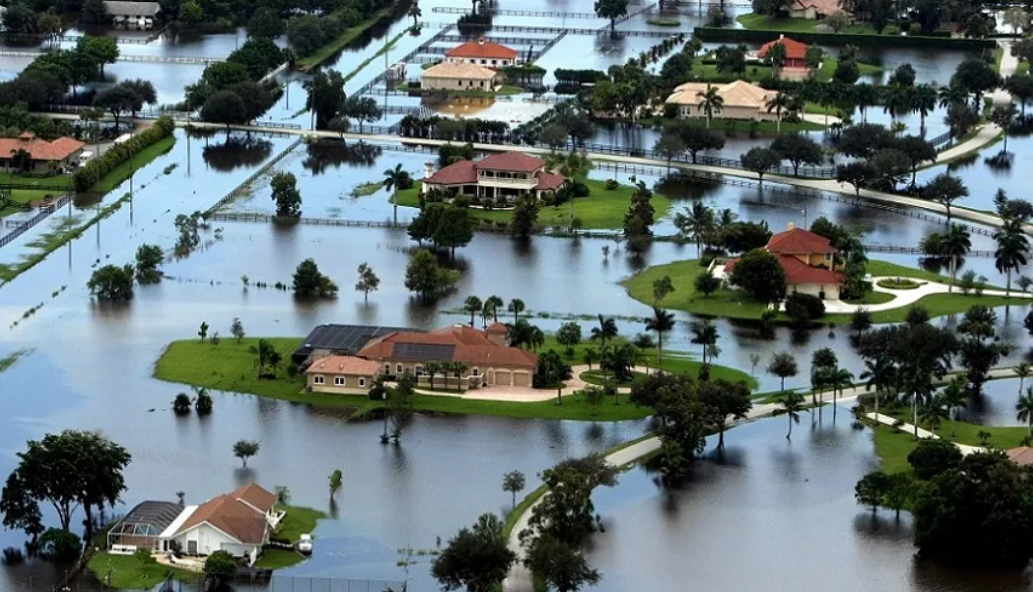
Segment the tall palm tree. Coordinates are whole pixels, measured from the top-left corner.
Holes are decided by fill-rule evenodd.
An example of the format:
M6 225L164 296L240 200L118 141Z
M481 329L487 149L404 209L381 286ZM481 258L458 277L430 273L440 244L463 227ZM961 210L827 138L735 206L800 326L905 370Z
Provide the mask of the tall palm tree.
M949 257L949 293L952 292L956 276L958 258L966 256L971 248L970 233L966 228L957 224L952 224L949 228L940 238L940 248L943 255Z
M414 2L410 7L408 11L408 16L414 19L413 28L417 28L419 24L419 19L422 15L422 11L418 4L418 2Z
M411 183L411 177L408 172L403 169L400 162L393 169L389 168L384 171L385 178L382 185L389 191L393 191L392 201L394 204L394 213L397 217L397 191Z
M693 335L691 342L702 346L702 361L703 365L707 365L707 352L709 347L716 344L719 337L717 327L707 319L693 322L689 327Z
M997 243L997 248L995 252L995 266L998 271L1006 274L1007 279L1006 288L1006 297L1010 297L1010 289L1012 272L1018 270L1021 266L1026 265L1030 250L1029 242L1023 231L1021 219L1007 218L1000 230L995 233L994 238Z
M905 373L903 380L905 392L904 399L909 402L912 408L912 418L914 429L914 434L916 441L918 438L918 433L919 409L921 402L927 400L932 391L932 386L929 374L925 371L919 368L914 368Z
M874 409L877 417L879 412L879 404L881 395L892 391L897 382L897 368L890 355L880 355L872 359L865 359L866 370L860 374L860 379L866 381L866 390L875 390ZM880 422L876 420L876 430Z
M1018 420L1027 422L1029 436L1033 438L1033 387L1027 387L1026 395L1020 396L1016 405L1017 417Z
M430 362L425 362L423 370L428 376L430 390L434 391L434 381L436 374L443 371L442 363L432 361ZM447 373L446 375L446 386L447 384Z
M787 415L789 428L786 439L791 441L791 435L793 423L799 423L800 419L800 413L803 408L802 404L804 399L803 395L794 391L784 391L778 398L778 403L782 406L773 412L773 415Z
M483 310L483 302L476 296L472 295L467 297L464 303L464 310L470 313L470 324L473 328L475 321L475 315Z
M910 94L911 107L911 111L919 113L921 118L921 133L924 137L926 129L926 117L937 107L938 95L936 88L931 85L925 84L920 85L915 86Z
M912 103L911 96L913 88L901 85L894 85L885 91L884 100L884 111L890 115L891 119L891 125L896 122L898 116L906 114L911 110Z
M880 92L878 88L868 83L858 83L853 88L853 99L861 113L863 123L867 123L867 108L878 105L880 100Z
M599 327L592 327L590 340L594 341L599 340L604 347L608 340L614 338L618 335L618 329L613 318L609 318L605 317L601 314L598 315Z
M929 426L930 430L935 433L939 426L942 419L946 419L948 415L947 405L942 394L936 394L924 405L920 409L919 416L922 422Z
M775 111L777 116L776 125L777 132L780 132L780 126L782 119L782 113L784 110L788 111L793 103L792 99L785 93L779 92L766 103L768 113Z
M702 99L700 104L700 108L706 114L707 122L706 129L710 128L712 118L715 112L720 112L724 103L724 98L718 94L717 88L708 84L706 91L697 93L697 96Z
M657 367L662 367L663 336L664 333L674 328L674 314L657 307L653 307L654 317L646 319L645 327L647 331L656 331L658 338L658 356Z
M1021 396L1025 379L1030 376L1033 371L1033 365L1023 362L1017 365L1014 369L1015 376L1020 379L1019 390L1019 395Z
M701 255L701 246L704 239L715 227L715 218L713 210L700 201L696 201L691 208L686 208L684 212L676 214L675 225L682 234L692 236L697 246L697 256Z
M834 399L833 412L835 417L836 409L838 405L838 397L842 392L843 389L852 386L854 377L853 373L845 368L837 367L829 371L828 384L833 388Z
M824 124L828 128L828 118L830 109L836 101L838 97L838 87L833 83L818 85L815 90L816 98L818 102L822 107L824 112Z
M958 86L952 85L941 87L938 91L939 107L946 109L954 105L966 103L968 97L966 92Z
M956 437L955 424L958 408L965 408L969 397L964 379L960 377L954 377L944 389L941 395L943 404L949 408L951 424L951 436Z
M483 302L483 310L486 317L491 316L493 324L498 322L498 309L504 305L504 301L499 297L495 295L491 295Z
M522 300L514 298L510 302L507 307L507 311L514 314L514 323L519 321L519 314L525 310L525 304Z

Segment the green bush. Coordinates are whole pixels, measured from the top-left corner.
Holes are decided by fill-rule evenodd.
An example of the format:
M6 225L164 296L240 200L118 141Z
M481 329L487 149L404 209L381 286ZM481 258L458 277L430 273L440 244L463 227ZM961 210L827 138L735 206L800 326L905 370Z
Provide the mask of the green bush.
M911 23L908 30L908 36L912 37L916 36L920 36L922 33L922 29L921 24L917 23Z
M615 190L619 187L619 183L614 179L607 179L605 183L605 188L610 191Z
M157 120L151 128L136 135L126 142L112 147L102 155L89 161L86 166L80 169L74 174L72 179L74 189L78 192L86 192L117 167L129 160L131 155L136 154L155 143L171 135L175 129L175 125L172 119L163 116Z

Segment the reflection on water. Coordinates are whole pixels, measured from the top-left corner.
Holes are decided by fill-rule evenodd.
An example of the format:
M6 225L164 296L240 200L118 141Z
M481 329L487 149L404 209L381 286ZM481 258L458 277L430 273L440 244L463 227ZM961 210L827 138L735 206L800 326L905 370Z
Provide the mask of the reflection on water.
M226 172L243 167L250 167L262 164L271 156L272 144L269 140L250 134L243 135L238 132L231 135L228 131L224 140L216 143L214 139L204 138L205 145L202 154L205 163L217 171Z

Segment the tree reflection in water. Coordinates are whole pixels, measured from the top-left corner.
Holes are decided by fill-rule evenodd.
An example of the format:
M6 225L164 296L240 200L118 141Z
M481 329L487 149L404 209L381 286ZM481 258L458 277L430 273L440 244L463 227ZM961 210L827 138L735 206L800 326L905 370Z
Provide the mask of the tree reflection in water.
M306 147L307 156L303 162L304 168L312 172L313 176L322 174L328 167L339 168L343 165L359 165L372 168L383 151L380 146L359 141L350 144L339 140L326 139L308 143Z
M207 165L216 170L226 172L242 167L255 167L266 161L270 156L272 148L272 143L265 139L249 134L228 136L223 142L210 144L206 144L202 152L203 159ZM196 137L195 133L191 132L192 137Z

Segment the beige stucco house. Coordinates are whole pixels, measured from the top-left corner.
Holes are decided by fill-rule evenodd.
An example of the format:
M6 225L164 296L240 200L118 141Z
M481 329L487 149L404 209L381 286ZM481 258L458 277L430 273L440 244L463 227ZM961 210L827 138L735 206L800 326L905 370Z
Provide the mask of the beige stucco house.
M776 255L785 274L787 285L787 295L798 292L812 295L827 300L839 300L841 286L846 276L835 270L834 257L839 251L830 244L830 240L807 230L796 228L794 224L789 223L787 230L773 235L765 247L767 251ZM739 260L735 259L726 263L719 273L715 273L715 277L727 277Z
M679 85L666 100L667 104L677 105L679 117L686 118L691 117L706 118L707 114L702 106L704 94L712 87L716 89L717 93L723 100L723 106L713 112L713 119L734 119L768 121L778 120L777 112L768 110L769 103L779 92L772 90L768 90L742 80L726 84L716 84L701 82L692 82Z
M308 390L315 392L343 394L368 394L376 377L380 371L381 365L377 362L355 356L339 355L329 355L315 360L306 370L306 385Z
M466 63L450 62L446 61L423 71L421 82L423 89L434 90L440 89L458 91L494 91L498 75L496 71L487 67Z
M539 198L560 188L566 179L563 175L547 172L545 159L517 152L506 152L489 156L479 161L462 160L434 172L432 163L427 164L422 187L423 192L436 189L474 197L481 200L510 201L523 194L529 194Z
M457 63L465 63L494 68L516 65L518 58L518 52L510 48L487 40L483 36L476 41L466 42L446 52L446 62Z

